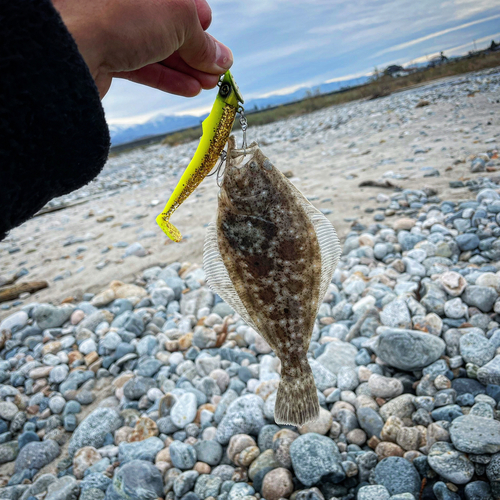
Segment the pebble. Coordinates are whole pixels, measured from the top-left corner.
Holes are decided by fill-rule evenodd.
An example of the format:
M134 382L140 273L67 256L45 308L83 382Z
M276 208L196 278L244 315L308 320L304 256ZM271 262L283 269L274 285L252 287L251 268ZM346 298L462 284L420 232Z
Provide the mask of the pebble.
M113 408L97 408L84 419L76 429L73 434L70 441L68 452L71 457L79 449L85 446L92 446L99 449L104 443L107 434L112 433L121 426L121 419L118 413Z
M232 436L239 433L258 435L259 430L265 425L263 410L263 401L260 397L252 395L247 395L239 398L232 402L229 406L217 429L216 440L222 444L227 444Z
M466 484L471 480L474 474L474 465L470 461L465 454L454 449L453 445L445 442L436 442L430 449L428 455L428 462L432 469L445 479L455 484Z
M368 381L368 386L373 397L380 397L386 399L390 399L400 395L403 393L403 385L401 381L397 379L393 378L386 377L376 374L372 374Z
M15 472L18 473L25 469L34 469L39 470L59 456L60 448L56 441L49 439L42 442L38 442L34 441L27 444L22 448L17 456L15 463Z
M404 458L392 456L385 458L378 463L374 470L373 478L376 484L382 485L389 491L390 495L394 495L404 493L409 493L418 498L420 492L421 480L416 468L408 461Z
M378 485L372 485L370 486L364 486L358 490L357 500L390 500L391 496L388 490L384 486Z
M270 471L265 475L262 486L262 496L267 500L278 500L281 498L288 498L294 490L294 487L292 475L290 471L284 468L277 468Z
M483 454L484 453L496 453L500 451L500 422L492 419L471 415L463 415L453 420L450 427L450 435L452 443L456 449L465 453Z
M376 353L383 361L391 366L404 370L416 370L421 369L437 360L445 351L446 345L442 339L433 335L428 334L412 330L399 329L387 327L379 327L380 333L376 338L376 343L373 347Z
M120 467L115 473L111 484L106 493L110 500L127 500L131 498L137 498L137 500L148 500L154 498L163 497L163 479L160 472L154 465L149 462L141 460L133 460Z
M170 454L173 466L179 469L183 470L192 469L196 462L196 451L194 447L188 444L178 441L174 441L170 446Z
M170 414L173 423L179 428L185 428L189 424L195 420L197 409L197 400L195 395L191 393L187 393L182 395L172 408Z
M293 467L297 477L305 486L311 486L319 482L322 477L328 475L335 482L340 482L345 476L340 461L340 454L336 445L333 441L326 437L313 433L309 433L301 436L294 440L290 448L290 454Z

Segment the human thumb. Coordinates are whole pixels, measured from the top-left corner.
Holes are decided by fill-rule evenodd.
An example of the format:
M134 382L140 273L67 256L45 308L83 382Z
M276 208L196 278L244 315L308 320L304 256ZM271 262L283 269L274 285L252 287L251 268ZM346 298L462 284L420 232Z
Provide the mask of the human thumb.
M207 73L218 74L223 73L231 67L233 62L233 56L231 50L202 29L201 25L198 25L197 29L186 39L184 44L178 49L178 53L187 64L196 69Z

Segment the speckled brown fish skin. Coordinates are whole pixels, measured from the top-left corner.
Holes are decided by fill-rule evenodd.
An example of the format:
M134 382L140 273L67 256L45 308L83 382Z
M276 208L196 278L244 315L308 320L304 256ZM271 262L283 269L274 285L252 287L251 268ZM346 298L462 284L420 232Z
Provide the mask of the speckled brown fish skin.
M228 153L228 162L220 195L217 228L219 250L232 283L243 304L258 330L271 346L282 363L281 381L275 409L276 422L300 425L318 417L319 405L313 377L306 357L320 300L321 258L320 248L314 227L298 198L291 183L270 162L259 149L245 159L246 165L241 168L236 167L237 160L231 159L234 142L230 142Z

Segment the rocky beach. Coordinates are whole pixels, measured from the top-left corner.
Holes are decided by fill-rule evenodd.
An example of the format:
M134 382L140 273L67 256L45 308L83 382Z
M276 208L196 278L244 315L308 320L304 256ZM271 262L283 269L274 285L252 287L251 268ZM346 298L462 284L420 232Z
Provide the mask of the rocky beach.
M500 500L500 77L497 69L437 81L383 98L350 103L254 128L249 114L249 137L336 226L344 252L318 314L308 355L321 406L319 419L300 428L276 425L273 414L281 365L266 341L206 286L201 260L206 225L215 217L217 186L214 178L207 179L171 219L185 236L180 245L169 242L154 221L196 147L196 142L177 146L155 145L111 157L101 175L87 187L51 202L44 212L10 233L0 245L0 284L45 281L48 287L0 303L0 499L19 500L280 500Z

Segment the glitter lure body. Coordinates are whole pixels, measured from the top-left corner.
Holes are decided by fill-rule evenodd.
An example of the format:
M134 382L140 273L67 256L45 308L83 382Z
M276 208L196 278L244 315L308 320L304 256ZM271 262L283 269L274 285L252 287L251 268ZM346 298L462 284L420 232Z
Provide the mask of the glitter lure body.
M204 249L204 267L208 285L224 299L244 320L264 337L281 361L281 380L278 390L275 409L275 421L281 424L301 425L318 417L319 402L312 372L307 359L307 353L317 313L324 297L341 253L339 241L332 225L264 155L255 143L243 150L236 150L233 136L229 139L226 169L219 196L217 222L209 226Z
M207 175L212 171L220 156L226 144L232 129L236 114L243 100L231 74L228 70L224 75L223 79L219 86L219 91L210 114L202 123L203 133L194 156L182 176L163 211L156 219L157 223L169 238L176 242L181 241L182 237L180 232L169 220L174 211L185 201Z

